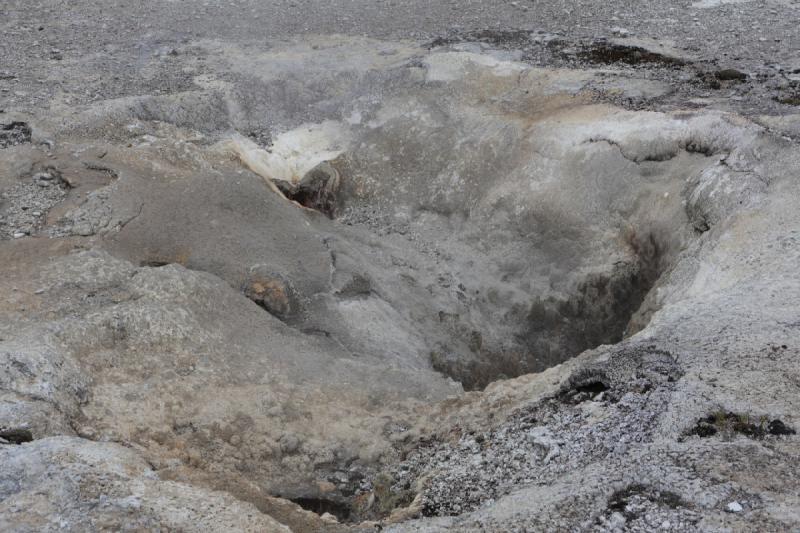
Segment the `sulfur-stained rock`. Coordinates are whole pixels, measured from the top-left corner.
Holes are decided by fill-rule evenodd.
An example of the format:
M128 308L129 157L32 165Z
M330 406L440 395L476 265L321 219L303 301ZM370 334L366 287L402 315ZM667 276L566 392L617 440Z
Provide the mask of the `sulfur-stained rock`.
M290 282L281 275L270 271L267 266L257 266L251 268L243 290L245 295L267 311L279 318L284 319L290 318L300 313L300 306L297 295Z

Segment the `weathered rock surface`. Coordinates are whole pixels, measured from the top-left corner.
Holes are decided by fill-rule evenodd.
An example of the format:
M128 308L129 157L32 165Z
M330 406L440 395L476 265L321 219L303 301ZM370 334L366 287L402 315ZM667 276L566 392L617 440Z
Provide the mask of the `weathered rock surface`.
M148 52L141 65L165 89L131 92L110 80L107 95L78 105L63 93L46 112L26 109L16 95L0 118L0 447L0 529L6 530L389 531L791 530L800 527L798 448L800 197L796 172L800 162L791 115L769 114L780 107L759 107L753 121L739 113L745 105L702 104L681 82L689 74L766 95L768 82L701 65L703 58L631 32L627 23L599 45L529 33L458 32L433 42L318 35L265 44L193 37ZM99 67L58 50L58 75L72 77Z
M189 531L219 531L230 528L239 531L289 532L289 528L260 512L252 505L238 500L223 492L209 491L170 481L161 481L151 468L137 453L116 444L94 442L72 437L51 437L18 447L7 447L1 456L4 478L1 488L0 527L6 531L174 530Z

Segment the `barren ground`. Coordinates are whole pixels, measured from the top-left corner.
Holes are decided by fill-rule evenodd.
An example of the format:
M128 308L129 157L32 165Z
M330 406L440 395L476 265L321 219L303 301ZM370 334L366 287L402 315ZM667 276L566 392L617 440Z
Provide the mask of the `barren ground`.
M0 529L10 531L176 530L181 531L788 531L800 528L799 443L800 355L800 147L800 4L793 1L701 0L697 2L477 1L267 1L39 2L7 0L0 7L0 500Z

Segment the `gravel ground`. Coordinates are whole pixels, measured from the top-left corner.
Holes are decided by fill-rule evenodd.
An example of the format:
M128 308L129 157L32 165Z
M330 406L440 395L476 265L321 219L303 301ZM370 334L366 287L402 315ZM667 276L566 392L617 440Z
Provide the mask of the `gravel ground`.
M0 193L0 239L19 238L36 234L43 225L48 210L61 201L66 197L68 187L54 168L41 172L37 172L30 178L17 183L7 190Z
M743 109L791 111L800 101L800 40L795 23L800 15L800 1L693 2L670 0L659 2L556 0L483 1L479 0L423 1L332 0L328 2L255 0L222 2L162 1L133 4L128 2L46 1L9 0L0 7L0 29L5 37L0 44L0 109L48 107L54 99L69 104L140 94L172 93L192 87L194 75L202 73L202 64L188 72L176 57L187 43L207 39L264 46L269 42L296 38L310 34L341 34L445 43L467 39L483 41L495 46L522 50L525 58L536 64L577 66L597 63L596 57L580 53L606 39L653 39L691 58L691 67L678 68L678 79L684 82L679 97L726 98L725 105ZM716 72L735 69L748 77L744 80L715 77ZM662 65L646 62L636 68L663 70Z

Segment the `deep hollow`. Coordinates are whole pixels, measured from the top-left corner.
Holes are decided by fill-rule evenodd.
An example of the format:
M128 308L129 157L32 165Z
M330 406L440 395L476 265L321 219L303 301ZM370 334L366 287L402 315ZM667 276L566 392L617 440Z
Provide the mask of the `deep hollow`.
M273 181L280 191L289 199L305 207L322 213L332 219L336 209L336 197L339 187L339 178L338 171L331 165L325 162L312 169L296 185L279 179Z
M585 350L604 344L619 343L629 331L632 317L639 309L648 293L660 276L664 268L660 246L651 234L643 240L629 243L636 253L636 263L620 265L610 276L594 274L578 283L573 293L566 299L539 299L533 302L523 319L521 331L516 340L522 348L523 352L480 352L482 357L464 363L462 359L449 360L434 353L431 358L434 369L460 382L466 390L480 390L496 380L517 377L524 374L542 371L578 355ZM479 334L472 340L472 344L480 344ZM595 394L603 391L586 390Z
M307 497L305 498L296 498L290 500L304 509L315 513L319 515L330 514L336 517L339 522L344 523L350 521L351 515L351 508L346 504L323 498L313 498Z
M0 438L12 444L16 444L17 445L33 441L33 435L31 431L27 429L15 428L0 430Z

